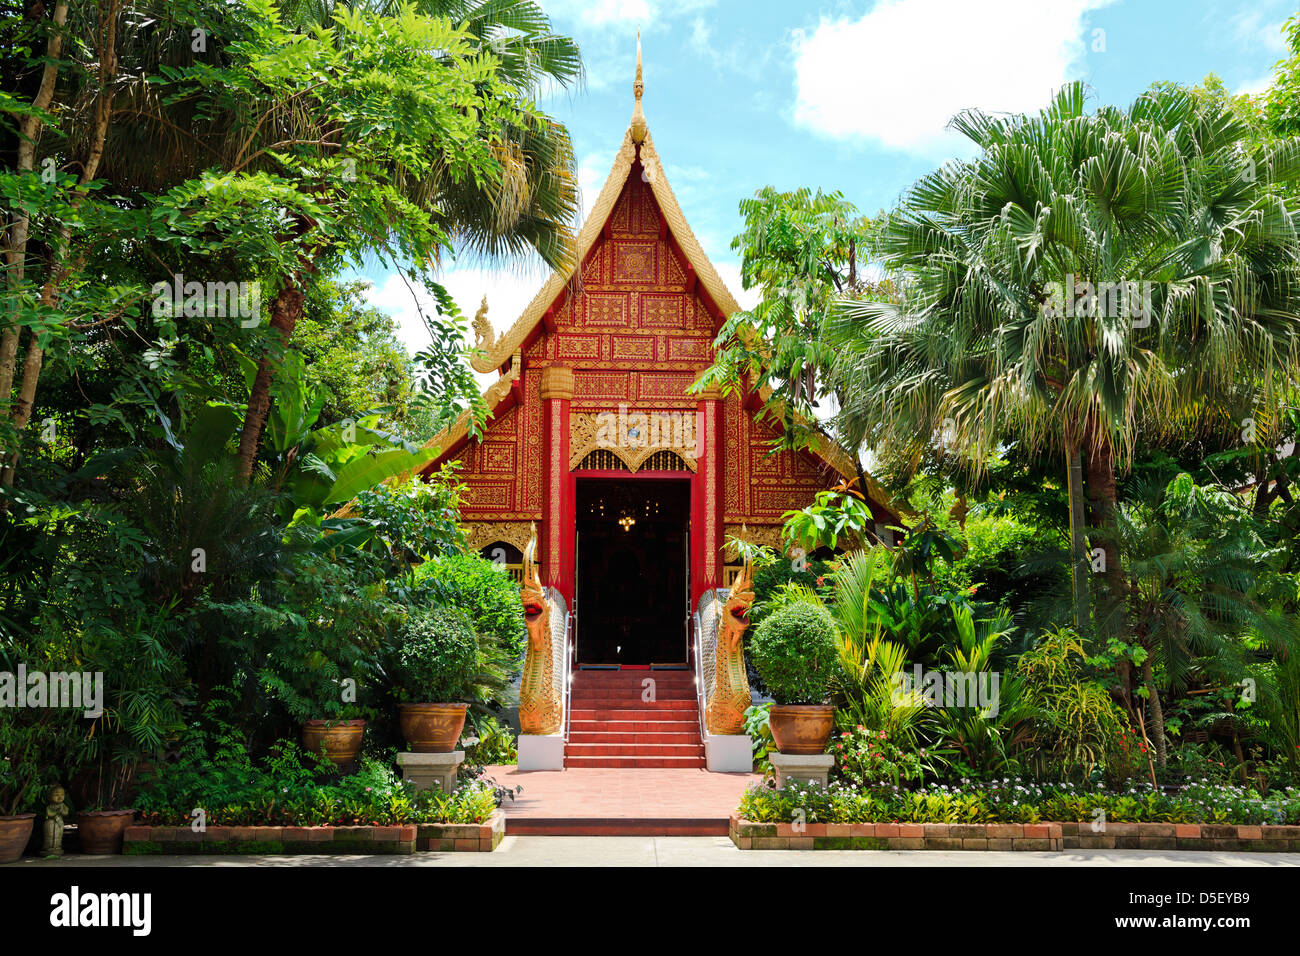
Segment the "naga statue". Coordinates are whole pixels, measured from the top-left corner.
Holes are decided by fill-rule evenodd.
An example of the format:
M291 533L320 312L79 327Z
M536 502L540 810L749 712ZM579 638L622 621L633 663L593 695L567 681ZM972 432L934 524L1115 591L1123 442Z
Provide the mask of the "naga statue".
M550 735L560 732L562 725L562 703L554 688L554 665L553 642L550 620L550 602L541 582L536 560L537 538L534 524L532 537L524 550L521 598L528 635L528 643L519 696L519 718L522 735Z
M472 325L476 338L476 349L491 350L495 343L495 335L490 321L488 317L488 302L485 294L482 300L481 304L474 317Z
M741 573L732 586L724 607L715 641L715 663L713 685L706 711L706 729L712 735L737 735L743 733L745 712L752 702L745 666L742 639L749 625L748 612L754 600L752 562L746 558Z

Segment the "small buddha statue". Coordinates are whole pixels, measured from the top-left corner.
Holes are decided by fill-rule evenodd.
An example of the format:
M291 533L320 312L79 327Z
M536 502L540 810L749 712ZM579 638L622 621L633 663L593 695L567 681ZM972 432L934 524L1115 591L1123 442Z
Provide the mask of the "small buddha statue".
M50 792L50 801L45 810L43 841L41 855L48 857L63 856L62 844L65 818L70 815L70 808L65 801L66 794L63 787L55 785Z

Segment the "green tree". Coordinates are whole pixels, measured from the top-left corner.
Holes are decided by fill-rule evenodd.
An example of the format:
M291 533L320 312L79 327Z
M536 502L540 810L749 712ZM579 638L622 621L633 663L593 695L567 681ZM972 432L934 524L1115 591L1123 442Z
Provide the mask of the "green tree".
M902 305L845 299L828 329L842 405L837 428L852 441L905 451L933 442L977 472L1005 445L1055 449L1067 462L1081 457L1095 538L1104 555L1102 620L1122 630L1125 586L1116 533L1117 471L1131 461L1142 425L1156 427L1248 384L1257 409L1274 409L1280 380L1295 367L1300 345L1300 293L1295 209L1280 195L1300 176L1300 146L1293 139L1255 146L1244 123L1227 108L1174 88L1145 93L1127 111L1106 107L1087 113L1083 86L1072 83L1039 115L1002 117L967 111L952 121L982 152L920 179L889 218L881 243L885 261L906 286ZM1075 542L1081 540L1082 509L1070 509Z

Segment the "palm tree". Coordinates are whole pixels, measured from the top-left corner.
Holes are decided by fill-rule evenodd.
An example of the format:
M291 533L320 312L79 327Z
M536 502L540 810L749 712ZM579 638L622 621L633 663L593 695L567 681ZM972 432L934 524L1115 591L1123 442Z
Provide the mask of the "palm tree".
M1280 194L1300 176L1300 142L1288 139L1248 149L1246 125L1224 107L1175 88L1152 90L1126 110L1105 107L1087 114L1083 86L1071 83L1037 116L958 115L951 124L982 150L974 160L951 163L918 181L889 219L881 238L882 260L903 280L902 304L843 301L825 332L838 354L835 372L845 401L836 424L847 441L874 445L915 461L936 436L976 474L997 448L1011 443L1058 450L1084 474L1096 544L1104 554L1099 620L1122 629L1124 582L1116 535L1116 472L1127 464L1142 433L1247 382L1257 384L1259 407L1275 405L1276 388L1300 357L1297 213ZM1071 507L1072 538L1081 542L1082 508ZM1066 297L1067 290L1087 291L1087 283L1112 295Z

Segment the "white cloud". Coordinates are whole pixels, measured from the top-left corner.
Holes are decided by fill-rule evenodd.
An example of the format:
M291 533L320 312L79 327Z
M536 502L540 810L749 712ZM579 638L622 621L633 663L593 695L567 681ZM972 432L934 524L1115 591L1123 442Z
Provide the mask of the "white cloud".
M1109 4L1108 0L911 0L881 0L860 20L822 18L810 35L796 30L793 46L797 96L794 115L799 124L835 139L873 139L893 148L929 154L953 150L955 135L943 131L951 116L967 108L1011 112L1033 111L1045 104L1051 93L1070 78L1093 38L1084 36L1084 13Z
M1270 19L1263 11L1240 11L1229 20L1229 30L1241 46L1254 52L1259 50L1280 56L1286 53L1284 30L1285 18Z

